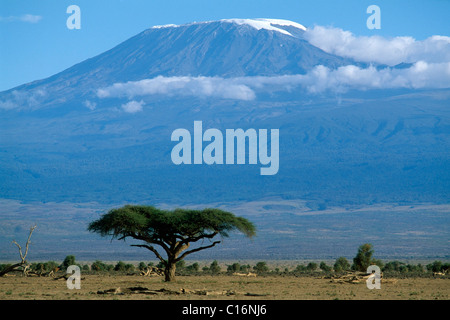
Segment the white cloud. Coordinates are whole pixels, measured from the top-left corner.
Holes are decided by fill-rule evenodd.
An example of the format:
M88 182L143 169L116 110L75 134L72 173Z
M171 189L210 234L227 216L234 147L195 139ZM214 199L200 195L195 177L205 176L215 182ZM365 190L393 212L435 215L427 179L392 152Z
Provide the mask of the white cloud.
M303 90L308 93L315 94L326 92L344 93L349 90L389 89L394 88L419 89L450 88L450 62L436 62L417 61L408 68L389 68L378 69L372 66L365 68L349 65L333 69L320 65L315 67L305 75L261 76L231 78L209 77L159 77L123 83L116 83L108 87L102 88L97 91L97 97L102 98L111 98L124 97L128 98L128 102L121 105L122 110L128 113L134 113L142 111L145 104L143 100L139 100L135 98L153 95L180 96L191 96L208 98L231 99L248 101L254 100L259 93L284 92L290 92L294 90ZM14 90L0 101L0 109L8 110L13 109L37 109L48 95L45 90L36 90L28 91ZM92 110L96 108L97 103L91 100L84 100L84 106Z
M34 109L38 107L43 100L47 95L46 91L42 89L28 91L14 90L9 94L9 98L4 100L0 100L0 109L6 109L4 110L15 109Z
M97 104L94 102L88 101L90 100L85 100L83 104L89 109L91 110L95 110Z
M356 36L349 31L345 31L339 28L316 26L306 30L304 34L306 39L312 44L327 52L345 57L349 57L361 62L373 62L392 66L403 62L408 63L413 63L419 61L423 61L436 63L443 62L450 62L450 37L444 36L433 36L421 41L416 40L411 37L402 37L386 38L379 36Z
M101 98L125 96L131 98L137 96L141 96L157 94L168 95L179 95L201 97L212 97L229 99L248 100L253 100L255 96L254 92L248 86L241 83L237 83L232 79L227 79L216 77L167 77L159 76L152 79L146 79L138 81L132 81L124 83L116 83L108 87L97 90L97 96Z
M364 69L354 65L343 66L336 69L331 69L322 65L318 65L305 75L260 76L229 78L187 77L159 77L132 82L122 83L116 83L111 86L97 90L97 94L99 98L116 97L127 97L131 100L135 97L156 94L171 96L178 95L185 95L243 100L254 100L258 92L288 92L294 90L303 89L309 93L315 94L328 91L342 93L352 89L359 90L402 88L413 89L440 88L450 88L450 62L431 63L423 61L418 61L408 68L389 68L378 69L373 66Z
M143 110L143 107L144 103L142 100L139 102L132 100L125 104L121 104L123 105L121 106L124 111L128 113L135 113Z
M35 23L39 22L42 18L42 16L27 14L20 16L19 19L20 21L24 22Z
M29 14L23 14L25 15L18 16L0 17L0 21L5 22L13 22L17 21L31 23L38 23L42 18L42 16Z
M365 68L361 68L352 65L340 67L334 70L323 66L317 66L305 76L297 78L295 82L304 87L311 93L317 93L326 91L343 92L353 89L360 90L402 88L414 89L437 88L450 88L450 62L438 63L429 63L422 61L414 63L410 68L402 69L387 68L378 70L374 67Z

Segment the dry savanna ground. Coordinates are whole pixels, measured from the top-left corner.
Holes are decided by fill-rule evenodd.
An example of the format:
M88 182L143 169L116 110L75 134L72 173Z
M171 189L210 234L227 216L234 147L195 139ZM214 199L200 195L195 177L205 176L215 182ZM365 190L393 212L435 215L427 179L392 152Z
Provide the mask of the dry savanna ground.
M259 277L249 277L222 275L216 276L178 276L175 282L165 283L162 277L147 277L136 275L83 275L80 289L68 289L65 278L57 280L47 277L23 277L18 275L0 277L0 300L94 300L98 299L107 300L111 299L120 300L161 300L181 299L185 300L242 299L249 300L254 299L277 300L293 299L310 300L331 300L335 299L346 300L437 300L448 300L450 296L450 278L413 278L399 279L395 282L381 283L381 288L369 290L365 283L335 283L320 277L269 276Z

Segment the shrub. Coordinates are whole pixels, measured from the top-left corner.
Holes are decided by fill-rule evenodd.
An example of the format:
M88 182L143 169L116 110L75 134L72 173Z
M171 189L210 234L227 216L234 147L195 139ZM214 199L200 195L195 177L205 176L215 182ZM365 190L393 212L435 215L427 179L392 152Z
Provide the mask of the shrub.
M326 263L322 261L319 266L320 269L325 272L329 272L333 269L331 267L326 264Z
M337 258L333 267L336 272L341 272L350 270L350 264L346 258L344 257L340 257L338 258Z
M360 271L365 272L367 269L372 263L373 248L371 244L367 243L362 245L358 248L358 250L357 254L353 260L353 265L352 269Z
M114 270L115 271L126 271L126 264L124 262L120 261L115 265Z
M96 271L107 271L111 269L111 267L99 260L96 260L91 266L91 270Z
M134 271L135 267L133 264L127 264L121 261L119 261L113 268L114 271L121 272L130 272ZM110 268L107 269L111 270Z
M383 264L382 260L378 259L372 259L371 262L372 265L377 265L381 270L384 266L384 262Z
M73 255L69 255L67 256L66 256L63 262L60 266L60 268L65 269L67 269L70 265L74 265L76 264L75 260L75 256Z
M125 271L129 272L133 272L135 270L135 266L132 264L125 264Z
M56 262L52 261L47 261L49 262L43 262L35 263L31 264L30 269L36 272L49 272L55 269L56 268L60 267L63 265L58 265Z
M146 269L147 267L147 266L144 262L140 262L138 266L138 269L141 270L141 271Z
M176 269L180 271L182 271L186 266L185 261L183 260L179 260L181 261L176 262Z
M404 263L399 261L390 261L389 263L388 261L382 269L382 271L400 271L400 267L404 265Z
M298 272L303 273L301 272L306 272L307 270L306 266L302 265L297 265L296 270L295 268L294 272Z
M443 265L441 261L434 261L433 263L429 264L426 266L427 270L431 271L432 272L441 272L443 269Z
M251 266L248 264L246 265L241 265L239 271L242 272L249 272L251 270Z
M306 266L306 269L309 271L313 271L317 269L317 263L311 262Z
M209 271L214 274L219 273L221 270L220 266L219 266L217 261L215 259L211 264L209 268Z
M256 272L260 273L267 272L269 269L266 263L267 262L258 262L253 268Z
M227 271L232 273L236 272L241 271L241 265L238 263L234 263L231 265L227 266Z
M186 267L186 271L193 272L198 272L199 270L199 264L195 262L194 264L193 262L193 264Z

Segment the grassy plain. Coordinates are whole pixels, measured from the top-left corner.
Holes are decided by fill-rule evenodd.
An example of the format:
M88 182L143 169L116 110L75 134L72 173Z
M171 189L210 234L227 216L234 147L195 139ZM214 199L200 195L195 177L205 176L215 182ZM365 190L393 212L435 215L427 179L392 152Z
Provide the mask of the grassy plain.
M152 300L171 300L175 299L192 300L210 300L221 299L238 300L242 299L289 300L425 300L450 300L450 278L411 278L397 279L396 283L381 283L381 289L368 290L365 283L333 283L329 279L312 276L268 276L248 277L225 275L178 276L175 282L168 283L164 282L162 277L147 277L136 275L99 275L88 274L82 276L81 289L68 290L65 279L56 280L48 277L23 277L19 275L4 277L0 278L0 300ZM129 292L126 288L138 288L142 291ZM100 293L112 289L110 293ZM199 294L206 291L209 294ZM183 288L185 293L181 293Z

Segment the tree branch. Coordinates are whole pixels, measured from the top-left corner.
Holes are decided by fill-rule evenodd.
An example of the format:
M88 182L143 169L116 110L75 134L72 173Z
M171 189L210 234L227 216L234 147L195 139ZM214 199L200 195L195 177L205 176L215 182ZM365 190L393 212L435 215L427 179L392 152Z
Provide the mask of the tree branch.
M34 226L30 228L30 232L26 243L26 247L25 254L23 255L21 246L14 240L13 241L14 245L15 243L18 248L19 248L19 252L22 264L25 263L25 260L28 252L31 236L34 230L37 226L38 225L34 225Z
M22 260L23 260L24 263L25 261L25 259L27 255L29 247L31 236L34 230L37 226L38 225L34 225L34 226L30 228L30 232L26 243L26 249L25 254Z
M0 273L0 277L3 276L8 273L14 271L18 271L18 268L21 267L23 268L22 273L26 276L28 272L27 273L28 265L27 267L26 257L28 253L29 245L31 242L31 236L34 230L37 226L38 225L34 225L34 226L30 228L30 231L26 244L25 254L22 253L22 248L15 240L11 241L18 247L21 260L21 262L17 263L6 268L2 271Z
M177 244L178 248L177 249L181 248L183 245L187 245L192 242L195 242L201 239L205 238L212 239L219 233L216 231L210 234L203 234L199 236L194 236L185 238Z
M213 247L217 244L221 242L222 241L216 241L211 244L211 245L203 247L201 247L184 252L180 257L175 260L178 261L179 261L183 259L189 254L196 252Z
M8 273L12 271L16 271L16 268L23 266L24 263L21 262L10 266L6 268L0 272L0 277L1 277Z
M145 245L130 245L132 246L139 247L143 247L148 249L154 253L158 259L165 264L166 264L166 261L158 252L153 246Z
M131 233L129 236L135 239L144 241L148 243L151 243L156 244L160 246L167 252L171 251L170 250L169 248L163 240L159 240L158 238L151 237L147 237L141 234Z

